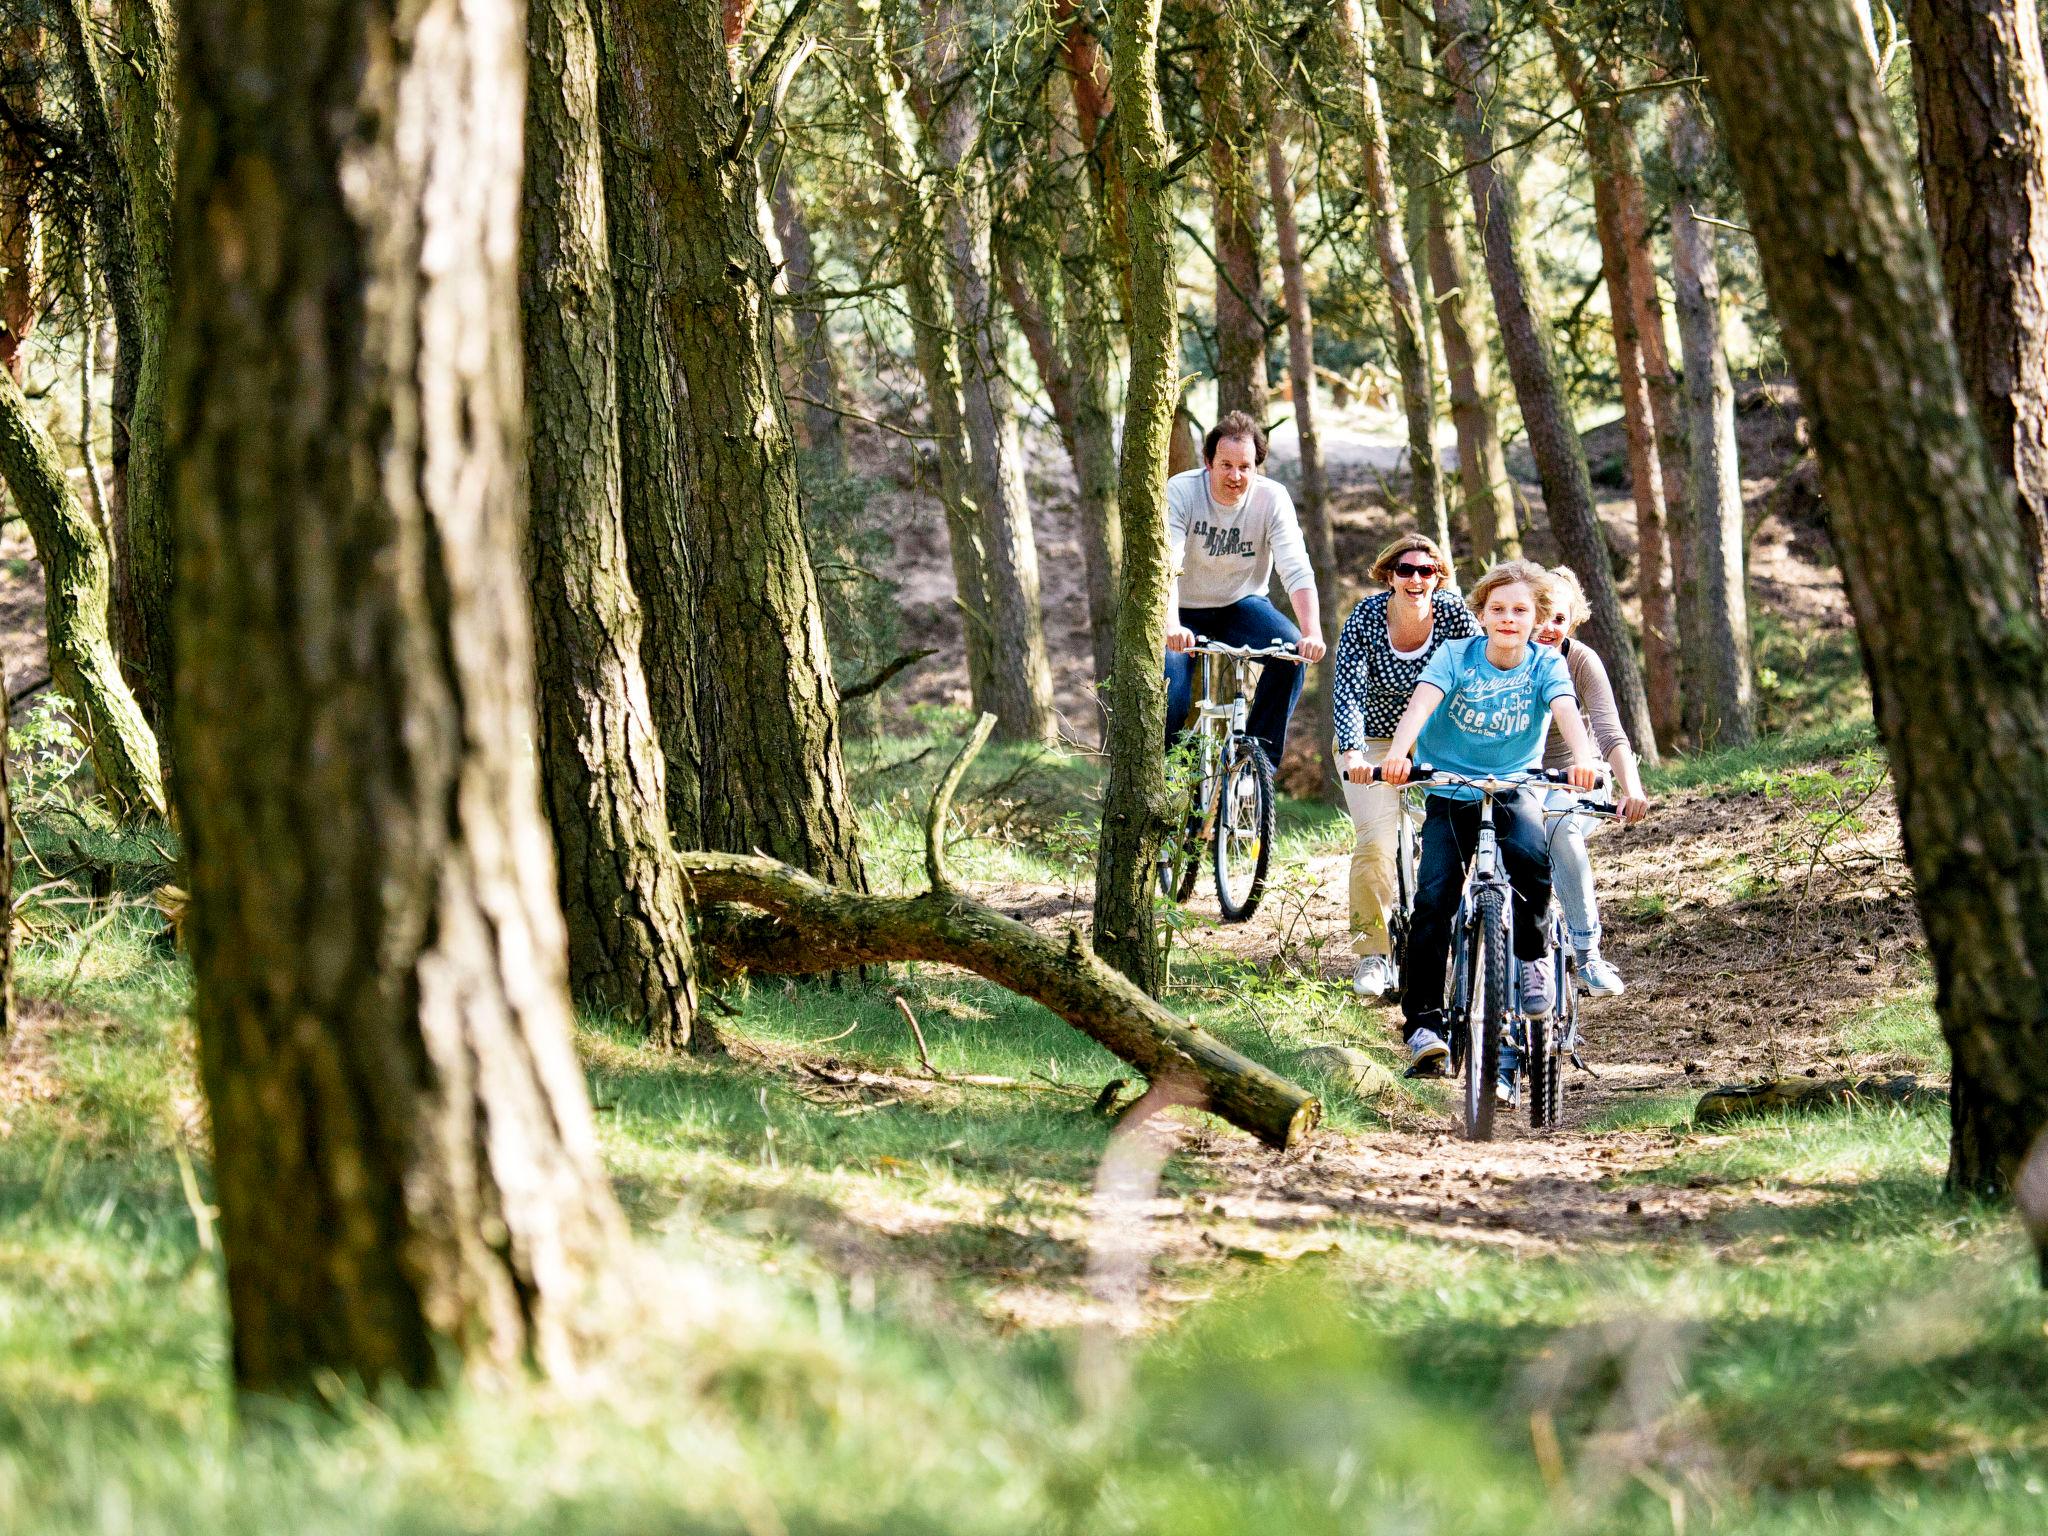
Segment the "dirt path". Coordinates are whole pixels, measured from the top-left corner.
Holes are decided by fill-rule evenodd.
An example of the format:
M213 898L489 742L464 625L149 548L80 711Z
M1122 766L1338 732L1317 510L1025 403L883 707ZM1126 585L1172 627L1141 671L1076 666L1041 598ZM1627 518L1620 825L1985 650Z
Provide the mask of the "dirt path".
M1515 1116L1491 1145L1460 1140L1448 1098L1441 1111L1396 1094L1376 1103L1393 1127L1360 1135L1326 1130L1282 1156L1212 1124L1190 1132L1179 1149L1216 1185L1211 1194L1153 1205L1151 1229L1163 1259L1224 1255L1281 1263L1331 1246L1333 1225L1352 1223L1538 1252L1564 1245L1688 1240L1721 1209L1759 1194L1616 1181L1669 1161L1678 1143L1670 1130L1627 1128L1628 1110L1697 1096L1709 1087L1770 1076L1886 1070L1901 1062L1844 1050L1840 1026L1862 1009L1919 982L1919 935L1899 864L1896 815L1881 792L1862 808L1862 830L1827 846L1836 866L1805 882L1810 806L1761 790L1730 793L1679 792L1661 801L1641 828L1599 828L1593 842L1609 954L1631 983L1625 996L1586 1004L1587 1057L1599 1075L1569 1075L1564 1130L1540 1137ZM1196 928L1192 944L1238 957L1263 973L1348 981L1344 854L1327 853L1281 875L1279 889L1249 924ZM1398 1066L1398 1012L1355 1002L1346 990L1334 1009L1324 1000L1310 1033L1329 1043L1362 1047ZM1001 905L1035 922L1058 923L1069 913L1068 894L1055 888L1011 887L994 894ZM1032 1279L995 1305L1016 1323L1053 1321L1057 1293ZM1194 909L1214 918L1213 896ZM1170 1285L1151 1300L1170 1306Z

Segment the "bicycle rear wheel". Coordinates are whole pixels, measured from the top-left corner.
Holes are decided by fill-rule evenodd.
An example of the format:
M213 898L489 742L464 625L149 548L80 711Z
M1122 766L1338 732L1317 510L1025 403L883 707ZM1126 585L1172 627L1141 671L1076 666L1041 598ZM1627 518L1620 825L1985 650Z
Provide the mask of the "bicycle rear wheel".
M1405 994L1407 948L1417 885L1417 842L1404 804L1397 827L1396 854L1396 901L1388 916L1389 953L1395 983L1386 996L1396 1000Z
M1465 1133L1469 1140L1492 1140L1495 1120L1495 1089L1508 1010L1509 970L1509 943L1504 891L1496 888L1480 890L1476 903L1474 943L1478 951L1473 968L1478 1016L1468 1027L1469 1046L1465 1066Z
M1215 883L1221 915L1226 922L1244 922L1254 914L1262 898L1275 832L1276 812L1273 770L1260 743L1247 736L1232 739L1222 775L1221 790L1215 809L1213 846Z

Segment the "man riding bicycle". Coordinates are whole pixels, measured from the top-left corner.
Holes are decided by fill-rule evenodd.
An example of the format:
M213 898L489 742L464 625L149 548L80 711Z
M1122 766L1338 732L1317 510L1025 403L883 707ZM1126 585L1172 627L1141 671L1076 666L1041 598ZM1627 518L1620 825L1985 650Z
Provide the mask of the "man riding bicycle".
M1443 645L1432 656L1390 741L1381 769L1382 781L1399 787L1412 775L1411 752L1432 767L1475 779L1529 770L1542 756L1546 723L1554 723L1571 752L1570 781L1580 790L1595 787L1600 777L1564 661L1555 652L1530 643L1553 602L1548 573L1532 562L1516 560L1494 566L1474 587L1470 599L1483 635ZM1403 996L1404 1032L1415 1076L1440 1074L1450 1061L1442 1031L1445 971L1465 870L1477 846L1481 795L1476 790L1445 786L1430 790ZM1544 927L1552 892L1540 793L1515 791L1493 797L1503 863L1513 889L1513 951L1523 963L1522 1010L1533 1018L1548 1014L1554 1005ZM1514 1066L1503 1058L1501 1097L1513 1100Z
M1170 478L1167 496L1167 544L1174 576L1168 592L1165 671L1167 686L1167 743L1172 744L1186 721L1193 702L1193 664L1189 652L1198 633L1222 644L1262 647L1277 641L1293 644L1304 661L1316 662L1325 654L1315 582L1291 499L1285 488L1259 473L1269 451L1265 432L1246 413L1233 410L1212 426L1204 441L1204 466ZM1261 745L1272 767L1279 768L1289 721L1304 685L1303 667L1288 661L1266 661L1252 699L1246 729ZM1265 596L1276 563L1298 622L1288 620Z

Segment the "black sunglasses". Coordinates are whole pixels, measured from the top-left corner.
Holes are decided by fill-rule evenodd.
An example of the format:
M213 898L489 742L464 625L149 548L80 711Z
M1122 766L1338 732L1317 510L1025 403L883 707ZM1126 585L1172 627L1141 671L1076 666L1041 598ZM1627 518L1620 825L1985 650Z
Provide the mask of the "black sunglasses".
M1438 567L1433 564L1414 564L1403 562L1392 566L1392 573L1399 577L1410 577L1427 578L1438 574Z

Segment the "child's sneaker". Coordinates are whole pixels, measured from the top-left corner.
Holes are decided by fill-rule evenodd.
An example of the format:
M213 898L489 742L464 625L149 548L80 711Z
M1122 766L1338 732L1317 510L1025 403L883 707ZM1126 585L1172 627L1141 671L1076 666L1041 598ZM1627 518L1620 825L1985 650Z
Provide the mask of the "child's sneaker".
M1591 951L1580 958L1578 967L1579 975L1590 995L1599 998L1619 996L1625 991L1625 982L1613 965L1605 960L1597 951Z
M1411 1054L1411 1063L1407 1075L1412 1078L1440 1077L1445 1075L1450 1056L1449 1047L1437 1032L1427 1027L1419 1027L1409 1033L1405 1041Z

